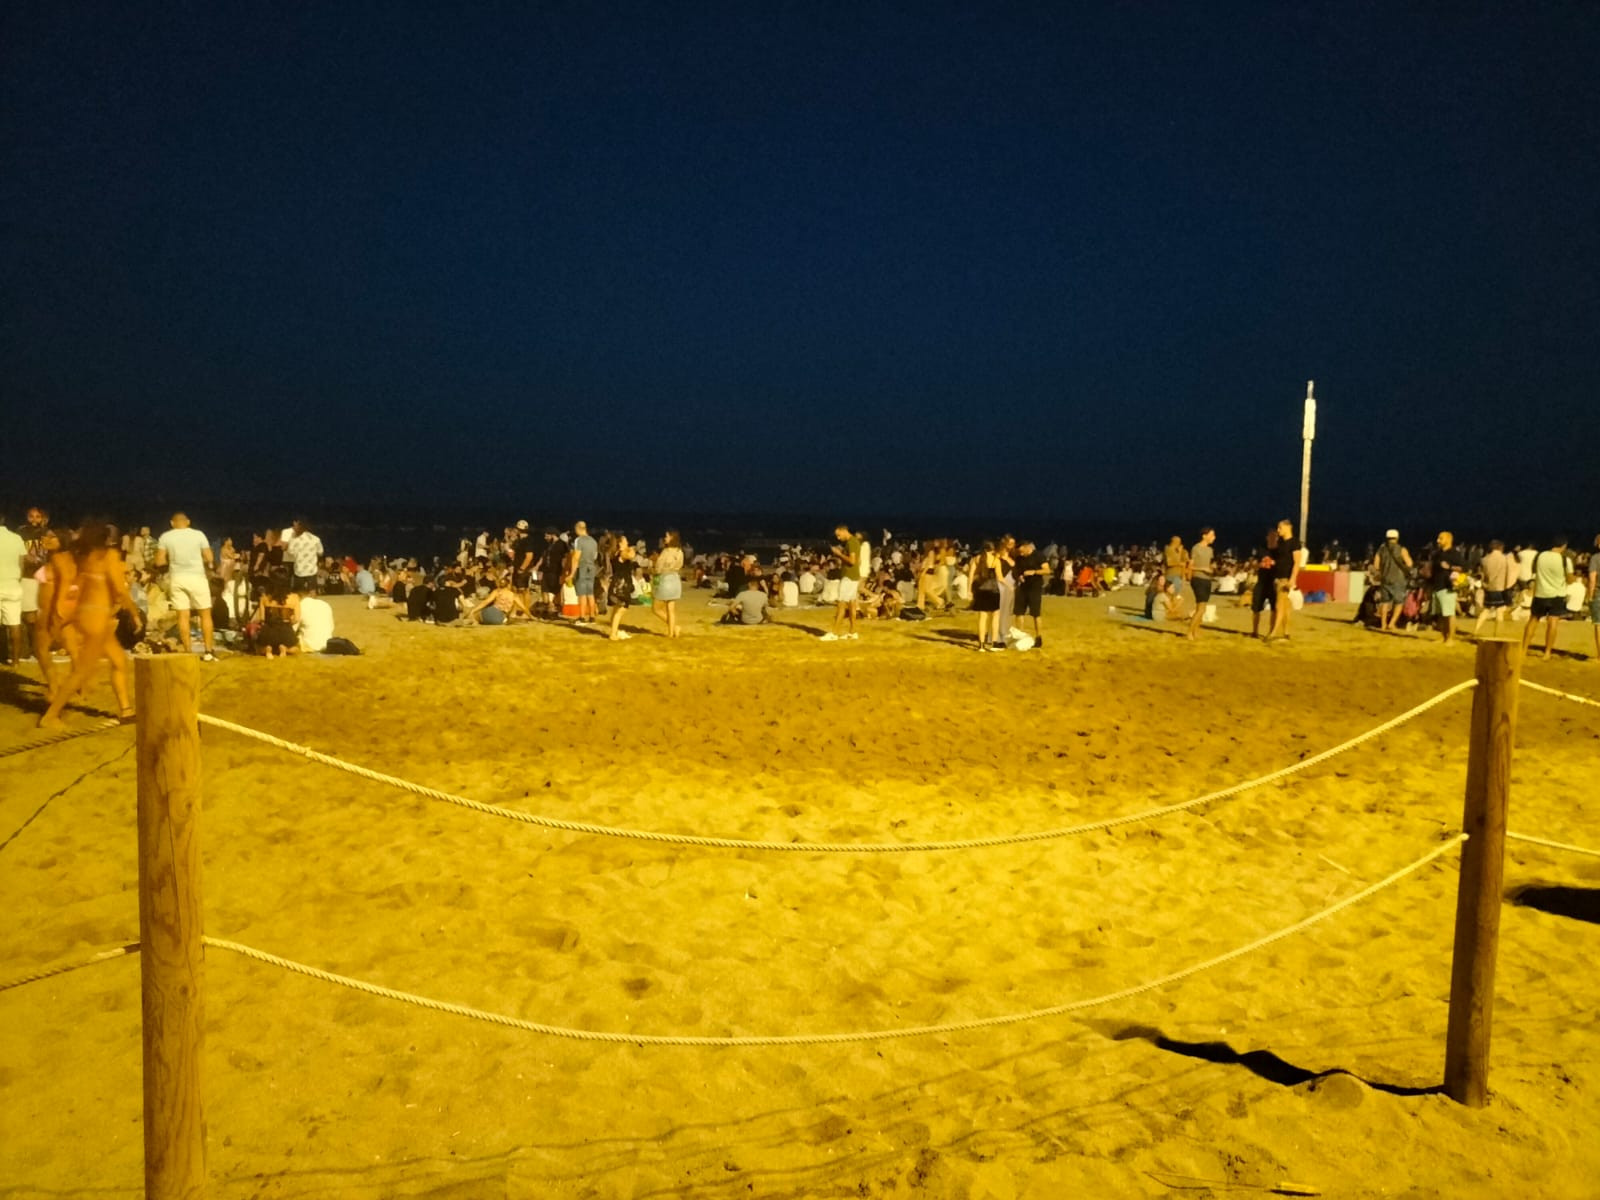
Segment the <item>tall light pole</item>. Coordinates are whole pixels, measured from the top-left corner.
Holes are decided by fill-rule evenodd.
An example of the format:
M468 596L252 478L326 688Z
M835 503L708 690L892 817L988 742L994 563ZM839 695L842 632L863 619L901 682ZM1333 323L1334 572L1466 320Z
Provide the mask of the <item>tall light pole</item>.
M1314 398L1314 381L1308 380L1306 396L1304 401L1302 474L1300 496L1299 541L1309 550L1307 540L1307 523L1312 450L1315 432L1316 402Z

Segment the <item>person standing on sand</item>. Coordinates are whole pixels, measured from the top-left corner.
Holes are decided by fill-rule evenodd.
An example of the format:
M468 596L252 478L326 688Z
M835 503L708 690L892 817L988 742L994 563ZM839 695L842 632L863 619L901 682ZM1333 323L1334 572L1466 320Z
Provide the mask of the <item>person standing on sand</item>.
M325 550L320 538L309 530L304 520L297 518L292 523L292 534L285 547L285 555L291 563L293 571L292 590L302 597L316 595L318 588L318 570Z
M841 542L832 548L833 557L839 561L840 579L832 631L821 636L823 641L858 640L859 593L862 582L866 579L870 566L870 548L863 537L850 531L847 525L840 523L834 532ZM848 613L848 632L840 632Z
M198 611L202 636L202 662L216 662L213 645L214 633L211 592L208 573L214 562L208 540L202 532L192 527L186 514L179 512L171 517L171 528L162 535L157 544L156 564L168 570L168 595L177 614L182 648L186 654L191 648L190 612Z
M1011 626L1015 612L1017 578L1016 573L1016 552L1017 542L1014 536L1007 534L1001 537L997 546L1000 561L999 602L996 635L1002 649L1008 645Z
M1593 628L1595 644L1595 660L1600 663L1600 534L1594 538L1594 550L1591 552L1587 577L1587 597L1589 614Z
M1188 566L1189 556L1184 547L1180 535L1173 535L1163 553L1164 571L1174 597L1181 597L1183 591L1182 582L1188 575Z
M1549 549L1538 552L1534 561L1533 602L1532 611L1523 636L1523 649L1526 656L1539 621L1544 620L1546 631L1543 659L1551 658L1559 623L1566 613L1566 590L1574 575L1572 564L1567 555L1567 537L1557 534Z
M580 520L574 524L574 536L571 546L571 564L570 573L574 589L578 598L577 624L592 624L596 616L595 588L597 576L598 546L594 538L589 535L586 522Z
M1518 565L1514 558L1506 554L1503 541L1495 539L1490 542L1490 551L1484 555L1479 564L1483 580L1483 598L1473 631L1475 638L1479 634L1486 619L1492 612L1495 622L1495 632L1498 637L1502 620L1510 614L1517 579Z
M127 686L126 656L116 636L119 612L126 612L137 623L140 616L131 596L119 552L109 547L110 529L105 523L88 522L79 530L73 553L75 572L65 591L55 596L54 605L83 641L71 674L53 694L48 708L39 721L40 728L60 728L64 705L86 685L102 657L110 664L112 686L119 706L118 719L126 723L134 716Z
M1212 547L1216 536L1213 528L1208 526L1201 529L1199 541L1194 544L1187 557L1187 566L1195 609L1187 636L1192 641L1198 641L1205 610L1211 595L1214 554Z
M972 611L978 613L977 648L980 652L1005 650L1003 644L990 641L990 623L993 616L995 635L998 639L998 616L1000 605L1000 577L1003 565L995 543L986 541L978 554L973 557L968 566L968 577Z
M1306 559L1306 550L1294 536L1292 522L1283 518L1277 525L1277 548L1271 570L1275 610L1273 628L1268 640L1287 639L1292 606L1291 596L1298 574Z
M1378 606L1380 632L1397 632L1395 623L1401 614L1414 564L1408 549L1400 544L1398 530L1391 528L1386 531L1384 544L1378 548L1371 567L1374 583L1370 585L1380 590L1381 596Z
M1268 532L1265 539L1265 549L1256 562L1256 576L1250 599L1252 614L1251 638L1260 638L1260 626L1263 610L1268 607L1273 608L1273 620L1269 627L1269 634L1276 621L1277 598L1273 574L1280 545L1278 532L1274 529Z
M1428 564L1429 591L1431 595L1430 614L1443 622L1443 645L1450 645L1454 639L1457 602L1455 587L1456 573L1464 568L1464 561L1460 551L1454 548L1453 534L1443 530L1438 536Z
M677 615L677 606L682 594L681 572L685 563L679 535L676 530L667 530L654 563L655 578L652 590L652 610L667 626L667 637L675 639L681 636Z
M20 670L24 644L22 617L22 583L27 550L22 537L8 528L6 516L0 514L0 622L9 645L9 661L13 670Z
M612 556L608 600L611 608L609 639L613 641L629 640L633 635L620 628L622 618L633 601L635 573L638 566L637 554L626 536L616 538L616 545Z
M1034 646L1042 650L1041 614L1046 578L1052 573L1047 559L1037 551L1032 539L1024 538L1018 547L1014 568L1016 575L1014 602L1015 619L1031 618L1033 624Z

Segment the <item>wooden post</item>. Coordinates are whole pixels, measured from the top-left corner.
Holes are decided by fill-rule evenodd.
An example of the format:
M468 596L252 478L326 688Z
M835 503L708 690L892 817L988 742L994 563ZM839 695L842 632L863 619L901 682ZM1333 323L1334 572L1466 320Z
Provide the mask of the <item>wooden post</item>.
M1462 849L1454 943L1444 1083L1446 1093L1458 1103L1479 1108L1487 1102L1490 1035L1504 867L1504 849L1521 664L1521 645L1512 641L1485 640L1478 645L1466 789L1462 828L1470 836Z
M199 828L201 769L198 725L199 665L194 656L186 653L134 660L137 721L137 804L142 1010L145 1189L146 1200L193 1200L205 1192L205 1148L200 1076L203 1045L203 966Z

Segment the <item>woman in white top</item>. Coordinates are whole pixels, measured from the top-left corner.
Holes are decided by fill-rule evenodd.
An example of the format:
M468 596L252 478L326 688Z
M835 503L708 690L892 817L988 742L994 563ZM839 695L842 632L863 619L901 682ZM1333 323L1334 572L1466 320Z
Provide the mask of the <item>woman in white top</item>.
M681 636L677 618L677 603L681 596L681 571L685 562L677 530L668 530L664 536L662 546L654 562L655 579L653 588L652 611L667 624L667 637L674 638Z

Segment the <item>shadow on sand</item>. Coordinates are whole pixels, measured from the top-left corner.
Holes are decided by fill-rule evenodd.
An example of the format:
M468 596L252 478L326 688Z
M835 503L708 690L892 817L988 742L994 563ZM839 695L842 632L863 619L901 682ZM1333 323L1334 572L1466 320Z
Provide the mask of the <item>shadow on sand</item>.
M1529 884L1510 889L1505 894L1506 901L1517 906L1530 908L1553 915L1574 919L1600 925L1600 889L1557 885Z
M1105 1033L1114 1041L1144 1040L1161 1050L1216 1064L1241 1066L1260 1078L1280 1086L1291 1087L1339 1075L1350 1076L1373 1090L1397 1096L1416 1096L1442 1093L1442 1085L1415 1087L1372 1081L1341 1068L1336 1068L1315 1072L1291 1063L1272 1052L1263 1050L1239 1052L1225 1042L1187 1042L1167 1037L1154 1027L1128 1026Z

